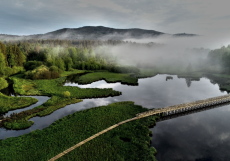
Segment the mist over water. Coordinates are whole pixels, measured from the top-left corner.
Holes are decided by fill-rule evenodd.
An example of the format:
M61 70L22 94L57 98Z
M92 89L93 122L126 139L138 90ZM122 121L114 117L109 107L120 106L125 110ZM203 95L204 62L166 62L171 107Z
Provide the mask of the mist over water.
M100 53L102 52L108 55L113 55L117 59L118 64L123 65L135 65L140 64L154 67L167 68L171 68L177 70L184 70L190 63L192 66L194 71L202 70L210 66L207 57L209 52L214 49L221 48L222 46L226 46L230 44L230 36L226 34L220 35L213 33L209 35L186 36L173 36L168 34L160 36L153 38L144 37L139 39L125 39L124 41L134 42L131 44L125 44L113 46L107 46L96 48L96 53ZM155 45L146 45L151 43Z

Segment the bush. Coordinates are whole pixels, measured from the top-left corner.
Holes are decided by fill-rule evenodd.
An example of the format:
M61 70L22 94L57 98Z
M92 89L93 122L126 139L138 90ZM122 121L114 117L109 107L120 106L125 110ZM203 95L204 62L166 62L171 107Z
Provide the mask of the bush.
M49 70L52 71L58 72L58 69L60 69L56 66L51 66Z
M64 93L63 91L63 96L66 97L70 97L70 92L69 91L65 91Z
M8 84L6 80L2 78L0 78L0 90L5 88L8 87Z
M38 67L44 64L42 63L44 62L38 61L29 61L25 63L24 68L27 70L33 70Z
M39 79L55 79L60 77L60 74L59 73L63 72L55 66L52 66L49 68L43 65L39 67L38 67L31 71L27 71L25 74L25 78L30 79L36 80Z
M18 73L24 70L23 67L18 67L14 66L13 68L8 67L4 68L4 74L8 76Z
M49 70L52 72L56 72L60 74L64 72L56 66L51 66Z

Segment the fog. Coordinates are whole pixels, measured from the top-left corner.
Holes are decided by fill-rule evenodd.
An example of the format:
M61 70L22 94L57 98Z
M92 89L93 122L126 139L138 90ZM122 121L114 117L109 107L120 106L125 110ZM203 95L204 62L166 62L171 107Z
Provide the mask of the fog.
M137 42L132 44L131 43L114 46L108 46L101 48L97 48L96 51L106 53L114 56L117 58L117 62L121 65L132 65L136 66L137 64L141 64L146 66L155 67L161 67L173 69L178 70L183 70L188 67L189 63L193 70L201 70L205 69L210 65L207 58L209 51L229 45L230 43L230 37L227 35L217 35L213 34L208 36L201 35L188 37L178 37L170 35L165 35L154 38L130 39L125 39L125 41ZM156 44L151 46L143 45L152 42Z

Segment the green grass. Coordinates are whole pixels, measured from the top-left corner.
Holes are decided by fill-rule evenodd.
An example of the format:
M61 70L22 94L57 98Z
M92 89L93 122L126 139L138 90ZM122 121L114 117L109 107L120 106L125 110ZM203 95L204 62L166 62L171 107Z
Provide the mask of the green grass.
M0 94L0 113L5 113L11 110L13 110L26 107L36 103L38 100L34 98L28 97L13 97L7 96L1 93Z
M72 98L65 98L56 96L52 96L48 101L41 105L29 110L20 112L21 113L13 114L10 118L6 118L6 120L2 123L4 127L8 129L12 129L16 130L28 128L34 124L34 122L32 121L27 121L31 118L37 116L41 116L39 117L45 116L50 114L56 110L64 107L67 105L77 103L83 101L78 99Z
M85 73L86 71L85 70L77 70L76 68L75 70L72 71L65 71L61 74L61 77L68 76L73 74L80 74L80 73ZM87 71L88 72L88 71Z
M89 73L80 77L78 80L78 83L81 84L89 84L93 82L101 80L105 80L107 83L111 83L120 82L123 84L134 85L138 85L138 79L129 75L129 74L114 73L108 72L95 72L93 73Z
M32 80L20 78L20 74L16 77L11 77L14 83L13 88L14 86L14 89L17 94L26 95L39 95L52 96L56 96L63 97L63 92L68 91L70 92L70 97L73 98L81 99L90 98L96 98L113 96L117 96L121 94L121 92L115 91L111 88L100 89L96 88L92 88L82 89L78 87L66 86L62 86L66 79L66 77L62 77L57 79L47 80Z
M115 124L127 119L134 117L138 113L146 111L148 110L146 109L134 104L133 102L121 102L117 103L113 103L107 106L102 106L81 111L76 112L56 121L48 127L42 130L36 130L28 134L22 135L23 136L9 138L5 140L0 140L0 160L8 161L32 161L30 160L39 161L46 161L76 144L101 131ZM121 125L121 126L110 131L89 142L66 155L60 160L77 160L81 161L100 160L102 161L107 160L116 160L119 158L124 158L124 160L139 160L143 161L148 160L153 160L153 153L154 149L149 149L149 143L150 139L148 135L149 131L148 126L155 123L154 116L146 118Z
M44 116L50 114L54 111L67 105L77 103L83 100L79 99L92 98L96 98L113 96L117 96L121 94L121 92L115 91L111 88L101 89L96 88L88 89L82 89L78 87L62 86L66 79L66 77L62 77L57 79L47 80L34 80L24 79L22 73L21 75L17 75L10 78L14 83L13 86L16 94L32 96L30 95L38 95L49 96L52 98L42 105L30 110L25 111L15 115L10 118L8 118L2 123L5 128L10 129L24 129L30 127L34 122L27 120L31 118L37 116ZM63 93L67 91L71 94L66 99L63 94ZM28 98L31 99L33 98Z

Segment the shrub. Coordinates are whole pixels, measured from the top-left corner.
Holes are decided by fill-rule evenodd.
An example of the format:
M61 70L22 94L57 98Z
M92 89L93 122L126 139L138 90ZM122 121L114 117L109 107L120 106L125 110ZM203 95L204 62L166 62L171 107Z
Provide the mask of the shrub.
M39 79L55 79L60 77L60 74L59 73L63 72L55 66L51 66L49 69L47 66L43 65L39 67L38 67L31 71L27 71L24 75L25 75L25 78L30 79L36 80Z
M5 88L8 87L8 84L6 80L2 78L0 78L0 90Z
M60 69L56 66L51 66L49 70L52 71L58 72L58 69Z
M40 66L43 65L43 62L39 61L30 61L26 62L24 66L26 70L34 70L35 68Z
M63 91L63 96L66 97L70 97L70 92L69 91L65 91L64 93Z
M4 68L4 74L8 76L18 73L24 70L23 67L18 67L14 66L13 68L8 67Z

